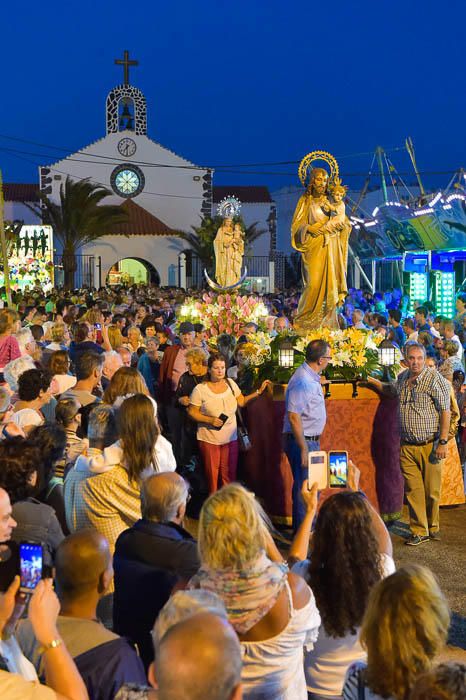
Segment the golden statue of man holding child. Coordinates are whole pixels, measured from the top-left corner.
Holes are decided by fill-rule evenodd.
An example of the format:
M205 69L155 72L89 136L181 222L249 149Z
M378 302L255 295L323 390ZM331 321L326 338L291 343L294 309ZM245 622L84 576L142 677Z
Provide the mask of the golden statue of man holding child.
M306 190L297 203L291 226L291 242L293 247L302 254L302 272L304 288L299 303L293 327L300 333L322 326L338 329L337 308L344 300L347 293L346 278L349 236L351 232L351 224L345 213L344 199L347 187L343 186L338 176L339 171L337 162L330 154L322 151L314 151L306 156L301 162L299 169L300 180L304 186L308 176L309 180ZM311 163L317 160L324 161L330 166L330 176L325 168L311 167Z

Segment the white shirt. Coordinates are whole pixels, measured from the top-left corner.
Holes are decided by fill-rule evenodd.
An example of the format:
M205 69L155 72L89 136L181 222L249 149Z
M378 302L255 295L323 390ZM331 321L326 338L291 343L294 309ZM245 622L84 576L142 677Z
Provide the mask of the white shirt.
M18 425L19 427L23 428L31 426L39 426L43 424L45 420L41 416L38 411L29 408L25 408L13 413L11 419L11 421Z
M328 636L322 624L312 651L305 651L304 662L306 681L308 691L320 695L339 696L342 692L346 672L350 665L356 661L366 661L366 654L359 641L359 629L355 635L348 634L342 638L336 638ZM390 575L396 570L393 558L386 554L382 554L382 565L384 578ZM299 575L304 576L308 565L308 561L297 563L291 570Z
M458 336L459 335L454 334L449 340L450 340L457 343L458 347L458 352L457 350L456 357L461 361L462 361L463 355L463 348L460 340Z
M302 608L294 609L290 585L286 582L290 613L290 618L285 628L277 636L258 642L241 642L243 653L243 665L241 677L243 686L243 697L248 700L307 700L307 695L303 664L303 649L311 648L316 639L321 619L311 590L309 602Z
M11 636L8 640L0 640L0 652L7 666L10 673L15 673L21 676L25 681L37 681L38 679L37 674L33 665L23 654L21 649L15 636Z
M64 374L54 374L53 380L55 383L56 394L60 395L64 393L73 388L76 384L77 380L75 376Z
M240 395L241 391L237 385L233 380L229 379L229 385L224 392L217 394L210 389L207 382L199 383L194 389L190 398L190 403L200 409L201 413L206 416L217 417L224 413L228 417L221 429L217 429L203 424L198 424L197 435L197 439L207 443L220 445L229 443L237 439L237 425L236 418L237 402L236 397Z
M41 684L37 681L27 681L17 674L10 673L0 670L0 678L1 696L2 700L56 700L56 693L51 689Z

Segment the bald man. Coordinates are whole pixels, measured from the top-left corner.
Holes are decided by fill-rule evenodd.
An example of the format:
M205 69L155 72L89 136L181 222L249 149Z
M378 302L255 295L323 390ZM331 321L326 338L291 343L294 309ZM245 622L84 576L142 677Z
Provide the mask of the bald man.
M241 680L242 657L239 640L231 625L224 619L212 613L201 613L175 625L162 638L155 663L149 668L149 680L153 686L158 688L158 700L234 700L242 699Z
M151 636L152 627L159 612L169 598L174 586L182 586L196 573L200 565L196 542L182 526L189 492L188 486L182 477L173 471L152 475L143 482L141 497L142 507L142 519L120 535L116 543L114 558L115 588L113 611L113 629L119 634L126 636L137 645L146 669L154 657Z
M90 696L102 700L111 700L124 683L144 683L145 674L142 664L135 651L126 641L104 627L97 619L97 605L101 597L105 595L113 575L112 562L108 542L101 534L93 530L81 530L67 537L58 547L55 560L56 576L56 587L61 606L57 622L57 628L85 683ZM38 644L29 621L24 621L19 624L17 638L24 654L34 665L39 674L44 668Z

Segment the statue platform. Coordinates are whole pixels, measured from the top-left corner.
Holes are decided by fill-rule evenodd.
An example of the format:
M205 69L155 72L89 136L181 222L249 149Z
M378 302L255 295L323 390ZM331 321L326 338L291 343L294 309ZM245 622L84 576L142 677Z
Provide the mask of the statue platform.
M358 387L358 396L353 397L353 383L330 385L330 396L326 399L327 415L327 424L321 439L322 450L347 450L350 458L361 471L360 487L374 506L386 521L394 520L400 515L403 502L404 485L400 467L400 445L398 423L397 399L381 398L373 389ZM284 394L286 385L275 385L273 397L266 392L244 410L253 449L241 455L239 477L262 501L267 512L274 522L291 525L291 498L292 476L290 466L282 448L282 432L285 409ZM336 489L328 489L324 493L324 498Z

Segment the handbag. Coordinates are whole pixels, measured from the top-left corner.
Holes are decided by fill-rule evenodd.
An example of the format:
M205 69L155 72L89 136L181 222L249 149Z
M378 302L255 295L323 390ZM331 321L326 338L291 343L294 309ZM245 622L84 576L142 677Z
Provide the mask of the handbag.
M247 428L243 419L241 411L238 406L236 411L237 421L237 431L238 447L241 452L245 452L249 451L252 447L252 445ZM234 396L234 394L232 387L230 383L227 378L228 385Z

